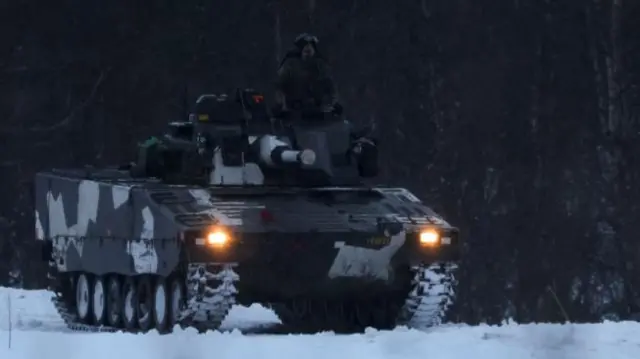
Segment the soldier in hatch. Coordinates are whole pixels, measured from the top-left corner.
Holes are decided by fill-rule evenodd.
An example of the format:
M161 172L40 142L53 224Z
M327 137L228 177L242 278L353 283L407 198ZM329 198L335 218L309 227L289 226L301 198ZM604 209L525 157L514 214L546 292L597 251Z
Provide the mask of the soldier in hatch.
M282 62L278 71L278 78L276 88L276 101L281 111L298 110L333 112L337 103L337 91L329 70L327 62L318 52L317 44L318 40L315 36L307 34L300 34L294 42L295 48L286 55Z

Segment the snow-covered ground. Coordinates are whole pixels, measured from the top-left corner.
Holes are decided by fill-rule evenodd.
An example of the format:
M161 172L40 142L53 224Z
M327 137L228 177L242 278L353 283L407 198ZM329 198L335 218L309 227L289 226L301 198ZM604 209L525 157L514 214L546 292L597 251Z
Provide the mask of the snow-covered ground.
M38 359L45 358L90 359L132 358L185 359L213 358L220 359L270 359L361 358L446 359L450 358L499 359L611 359L640 358L640 323L610 323L587 325L514 325L498 327L482 326L473 327L459 326L445 326L424 332L402 328L386 332L371 331L361 335L336 335L329 333L314 335L254 335L240 333L249 329L277 324L278 320L272 312L259 306L235 308L223 325L232 332L199 335L189 330L162 336L152 333L145 335L69 332L57 316L49 299L51 295L43 291L25 291L0 288L0 359Z

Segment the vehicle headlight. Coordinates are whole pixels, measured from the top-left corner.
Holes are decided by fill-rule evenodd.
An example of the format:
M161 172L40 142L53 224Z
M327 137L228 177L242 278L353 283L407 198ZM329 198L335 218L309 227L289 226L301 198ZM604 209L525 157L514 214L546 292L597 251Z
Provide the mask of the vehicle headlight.
M440 235L435 229L427 229L420 232L419 238L420 244L425 245L430 245L428 246L436 245L439 243Z
M206 240L207 238L207 245L214 246L224 246L229 242L230 238L229 234L223 230L217 229L210 231L207 235Z

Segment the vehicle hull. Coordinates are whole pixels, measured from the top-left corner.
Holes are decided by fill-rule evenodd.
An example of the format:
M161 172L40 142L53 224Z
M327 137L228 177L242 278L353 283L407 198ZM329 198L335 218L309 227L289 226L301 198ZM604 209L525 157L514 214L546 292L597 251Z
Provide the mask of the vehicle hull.
M385 313L394 313L381 327L398 324L397 317L408 310L408 300L423 295L414 291L425 279L425 270L445 263L457 263L460 255L459 232L404 188L228 188L167 185L153 180L133 179L123 172L112 170L88 171L70 170L38 173L35 184L36 235L43 243L43 259L51 265L52 288L57 294L57 307L70 326L88 328L107 325L98 316L92 321L78 313L80 282L96 286L113 281L124 296L129 288L136 288L137 297L152 297L159 287L172 289L176 282L184 304L175 308L175 323L204 330L217 328L232 305L259 303L272 306L280 316L300 325L302 317L291 314L291 306L314 303L360 303L358 312L381 305L370 303L372 297L382 300L389 306ZM132 331L150 329L141 315L136 324L124 317L113 329ZM420 232L426 229L437 229L442 240L437 246L420 244ZM228 239L223 245L213 245L207 241L208 234L217 229L223 229ZM169 331L169 325L157 322L158 330ZM374 322L360 318L358 328Z

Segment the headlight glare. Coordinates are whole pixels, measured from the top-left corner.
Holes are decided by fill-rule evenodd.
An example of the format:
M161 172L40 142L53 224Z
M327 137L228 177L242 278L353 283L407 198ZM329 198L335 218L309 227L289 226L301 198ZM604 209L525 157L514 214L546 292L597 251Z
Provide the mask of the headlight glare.
M437 245L440 239L440 236L438 232L434 229L426 229L421 232L419 238L420 244L425 245L434 246L432 245Z
M207 244L213 246L222 246L226 245L229 240L229 236L225 231L218 229L209 232L207 236Z

